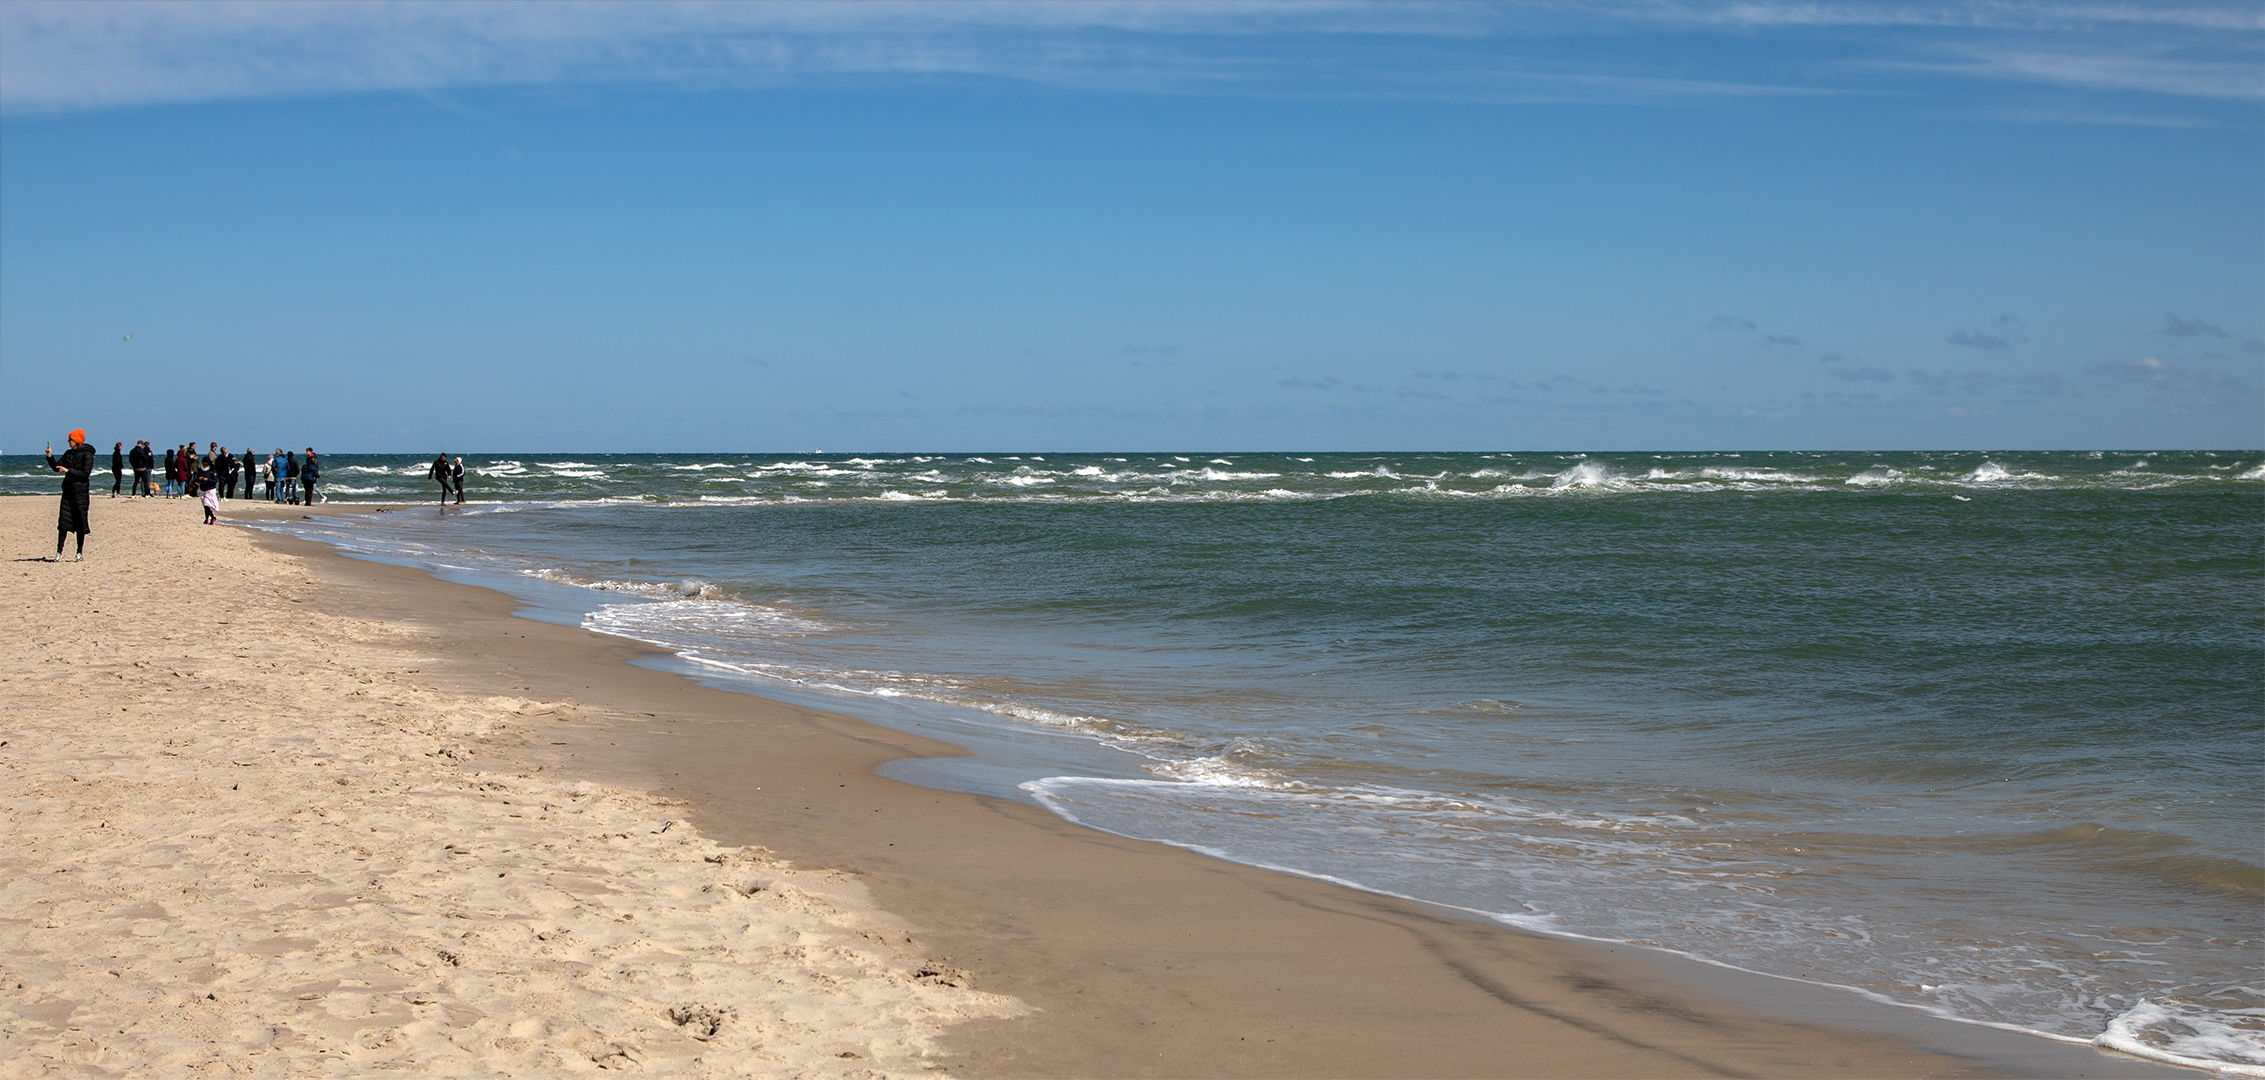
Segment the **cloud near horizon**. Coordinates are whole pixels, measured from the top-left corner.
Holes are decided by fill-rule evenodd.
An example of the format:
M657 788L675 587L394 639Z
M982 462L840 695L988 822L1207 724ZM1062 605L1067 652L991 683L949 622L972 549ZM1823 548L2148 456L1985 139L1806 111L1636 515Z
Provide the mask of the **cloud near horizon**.
M2169 363L2155 357L2146 357L2137 362L2118 362L2087 364L2085 370L2087 374L2103 376L2118 382L2171 390L2194 392L2211 399L2240 401L2258 398L2259 392L2241 379L2222 372L2189 368Z
M1948 336L1948 344L1990 351L1998 351L2007 350L2020 343L2023 339L2002 337L1974 331L1960 331Z
M2228 336L2223 329L2198 319L2190 320L2182 319L2172 313L2166 313L2164 319L2163 334L2174 337L2193 337L2204 336L2222 338Z

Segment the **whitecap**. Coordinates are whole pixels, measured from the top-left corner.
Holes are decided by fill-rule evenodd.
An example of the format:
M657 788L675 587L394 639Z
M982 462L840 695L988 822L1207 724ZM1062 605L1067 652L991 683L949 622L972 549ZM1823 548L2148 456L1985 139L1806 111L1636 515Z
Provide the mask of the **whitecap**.
M1711 479L1805 483L1814 482L1816 478L1812 476L1769 469L1707 467L1700 470L1699 476Z
M1238 472L1217 470L1207 467L1195 473L1198 479L1213 481L1229 481L1278 478L1281 474L1268 472Z
M2093 1043L2120 1052L2194 1068L2214 1070L2223 1076L2265 1077L2265 1029L2260 1026L2265 1010L2256 1008L2220 1010L2178 1001L2142 1001L2115 1017ZM2253 996L2257 991L2240 988Z
M1591 461L1583 461L1560 473L1553 480L1552 489L1557 491L1576 490L1601 490L1624 491L1633 489L1635 485L1628 480L1614 476L1604 465Z
M1878 486L1894 483L1904 478L1905 474L1900 470L1888 467L1875 467L1850 477L1843 482L1847 485L1861 487Z
M682 579L671 582L665 582L586 578L553 568L540 568L521 572L542 580L601 591L626 593L658 599L714 599L729 595L719 587L700 579Z
M1993 484L2023 481L2052 480L2057 478L2048 475L2033 473L2016 473L1993 461L1986 461L1963 479L1962 483L1975 484Z

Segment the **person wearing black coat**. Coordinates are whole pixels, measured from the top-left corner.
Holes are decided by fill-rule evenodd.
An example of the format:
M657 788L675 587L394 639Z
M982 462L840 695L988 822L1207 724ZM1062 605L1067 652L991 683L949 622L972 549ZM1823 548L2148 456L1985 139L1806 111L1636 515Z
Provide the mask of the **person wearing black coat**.
M50 452L45 456L50 469L63 474L60 511L58 521L58 537L55 561L62 561L66 538L75 533L77 537L77 554L73 561L83 560L85 538L89 531L90 480L95 456L94 448L87 444L84 429L69 432L69 446L60 460Z
M116 498L122 489L125 466L125 457L122 440L114 443L111 465L111 470L113 474L113 490L110 497Z
M136 447L129 453L129 464L133 471L136 487L136 496L147 497L154 494L151 487L150 473L154 464L154 455L145 440L139 440Z
M312 447L308 447L300 471L304 505L312 506L318 499L317 487L320 477L320 468L316 453Z

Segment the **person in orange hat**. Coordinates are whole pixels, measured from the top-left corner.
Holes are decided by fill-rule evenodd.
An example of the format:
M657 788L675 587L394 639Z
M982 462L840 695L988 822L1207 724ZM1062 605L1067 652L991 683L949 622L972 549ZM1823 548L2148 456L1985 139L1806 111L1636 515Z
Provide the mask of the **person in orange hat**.
M62 561L66 538L75 532L77 536L77 552L73 561L83 561L85 538L89 531L90 478L95 456L94 448L88 444L84 429L74 429L68 435L69 447L59 460L53 455L51 443L47 448L46 458L50 469L63 474L56 555L54 561Z

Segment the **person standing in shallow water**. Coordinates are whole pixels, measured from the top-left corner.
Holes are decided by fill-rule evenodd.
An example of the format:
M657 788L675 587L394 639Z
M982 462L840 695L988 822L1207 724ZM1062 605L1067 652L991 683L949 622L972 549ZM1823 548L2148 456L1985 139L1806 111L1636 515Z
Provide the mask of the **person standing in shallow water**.
M444 452L435 458L428 472L430 478L440 486L440 502L444 507L448 502L451 491L451 470L447 456Z
M95 454L94 448L87 444L84 429L75 429L67 435L69 446L59 461L52 453L50 444L46 456L49 469L63 474L55 561L62 561L66 538L75 533L77 537L76 561L83 561L85 538L89 531L90 480Z

